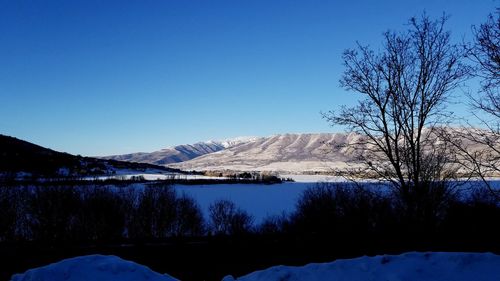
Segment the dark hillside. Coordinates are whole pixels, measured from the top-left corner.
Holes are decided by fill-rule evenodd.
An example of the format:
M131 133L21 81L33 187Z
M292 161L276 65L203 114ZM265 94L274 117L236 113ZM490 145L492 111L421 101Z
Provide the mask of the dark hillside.
M15 177L19 173L26 173L34 177L73 177L99 175L113 174L118 169L127 169L143 171L147 169L155 169L160 171L173 172L179 172L179 170L169 169L164 167L148 164L124 162L113 160L104 160L88 157L76 156L66 153L59 152L25 141L10 136L0 135L0 173L4 178Z

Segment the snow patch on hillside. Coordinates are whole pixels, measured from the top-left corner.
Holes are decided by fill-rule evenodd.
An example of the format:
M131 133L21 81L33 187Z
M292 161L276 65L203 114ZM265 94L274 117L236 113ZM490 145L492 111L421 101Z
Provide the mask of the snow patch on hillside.
M238 145L256 141L257 140L261 139L263 137L247 136L240 136L242 137L238 137L221 140L211 140L204 142L207 143L218 144L224 147L224 148L228 148L233 147Z
M413 252L400 255L387 255L372 257L363 257L354 259L338 260L330 263L310 264L301 267L277 266L264 270L255 272L236 279L230 276L225 277L222 281L277 281L281 280L294 281L383 281L471 281L500 281L500 256L489 253L421 253Z

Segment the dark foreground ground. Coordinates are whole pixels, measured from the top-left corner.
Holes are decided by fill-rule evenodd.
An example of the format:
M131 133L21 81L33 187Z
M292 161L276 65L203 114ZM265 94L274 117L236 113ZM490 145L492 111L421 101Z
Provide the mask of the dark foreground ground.
M365 255L392 254L413 251L491 252L500 254L500 237L492 237L486 233L483 237L473 237L465 235L444 235L425 238L415 235L401 237L400 235L376 237L360 234L341 237L322 237L313 235L308 237L288 236L249 236L237 238L211 237L183 239L171 239L163 241L107 245L49 245L38 243L18 243L0 244L0 280L8 280L12 274L24 272L28 269L41 266L71 257L92 254L106 254L113 255L145 265L160 273L167 273L183 281L196 280L219 281L226 275L240 276L261 269L280 264L293 265L302 265L313 262L326 262L341 258L350 258Z

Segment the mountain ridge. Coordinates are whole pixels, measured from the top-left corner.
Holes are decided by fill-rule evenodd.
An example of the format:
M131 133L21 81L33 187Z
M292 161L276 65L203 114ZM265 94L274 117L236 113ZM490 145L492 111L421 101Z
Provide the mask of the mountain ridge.
M342 145L353 142L361 136L354 133L289 133L287 134L279 134L257 139L252 141L212 153L203 155L193 159L186 161L168 165L168 166L186 170L228 170L251 171L273 171L296 172L311 172L318 171L325 172L333 170L334 167L345 166L349 163L354 162L347 149Z
M203 155L213 153L258 139L260 137L239 137L217 141L212 140L199 142L192 144L185 144L168 147L157 151L132 153L127 154L104 156L98 158L102 159L106 159L124 161L146 163L157 165L164 165L187 161Z
M210 145L217 145L217 149L194 155L190 158L179 159L179 161L162 164L168 167L184 170L207 171L224 171L222 170L292 173L328 173L360 165L358 152L349 144L358 143L365 143L363 135L353 132L348 133L295 133L277 134L267 137L252 138L224 148L219 142L210 142ZM471 142L468 146L472 149L485 149ZM370 144L363 144L369 152ZM460 128L449 128L454 131L460 131ZM139 158L135 161L141 162Z

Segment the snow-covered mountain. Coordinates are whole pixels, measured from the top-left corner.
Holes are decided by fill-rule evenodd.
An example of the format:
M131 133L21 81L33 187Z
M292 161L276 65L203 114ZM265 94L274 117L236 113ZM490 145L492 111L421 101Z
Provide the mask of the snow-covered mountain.
M318 172L331 172L335 170L341 170L359 165L358 154L363 151L370 153L372 144L365 144L365 149L358 149L357 153L354 153L352 143L365 143L364 136L356 133L314 133L312 134L284 134L263 138L259 138L219 151L201 156L191 160L169 165L171 167L186 170L195 170L204 171L211 170L258 171L268 171L279 172L283 174L290 173L294 174ZM458 140L470 151L483 151L491 148L470 141L465 136ZM424 129L424 136L429 137L429 142L422 148L429 149L441 142L436 134ZM450 128L449 132L454 134L463 133L465 129L455 128ZM487 132L477 129L477 136L484 136Z
M143 162L162 165L183 170L192 170L205 171L209 170L258 171L269 171L295 174L317 172L328 172L358 165L357 158L353 152L353 148L347 144L359 143L363 136L355 133L309 133L307 134L283 134L266 137L245 137L221 141L210 141L189 145L182 145L151 153L140 153L108 157L107 158L125 161ZM466 139L462 139L471 151L488 148L470 142ZM368 144L365 150L369 151Z
M342 147L344 144L353 142L361 136L356 134L328 133L318 133L314 134L288 134L276 135L264 138L257 138L253 140L230 147L226 149L204 155L191 160L170 165L168 166L189 170L218 170L263 171L299 172L316 171L329 171L335 168L343 167L354 161L346 149Z
M219 141L210 141L200 142L193 144L180 145L149 153L142 152L120 155L115 155L102 157L100 158L108 159L132 162L148 163L150 164L163 165L187 161L206 154L210 154L216 152L242 144L254 141L258 139L257 137L240 137L236 138Z

